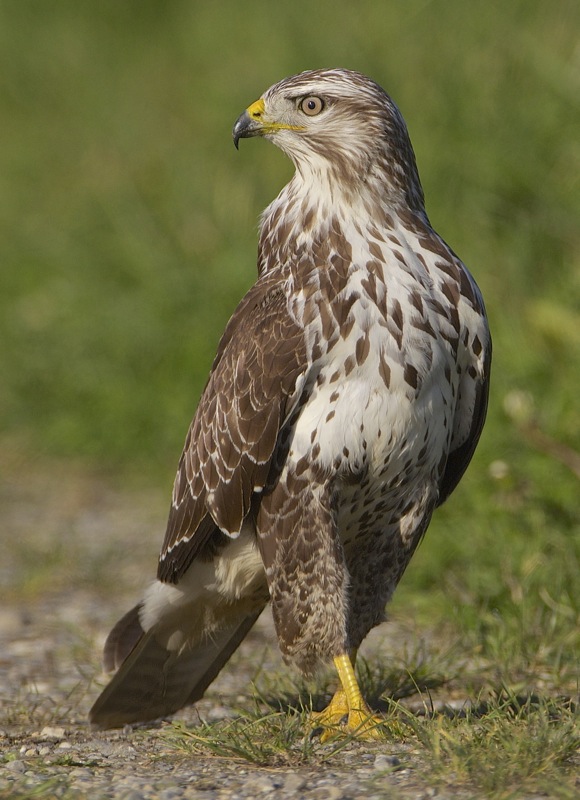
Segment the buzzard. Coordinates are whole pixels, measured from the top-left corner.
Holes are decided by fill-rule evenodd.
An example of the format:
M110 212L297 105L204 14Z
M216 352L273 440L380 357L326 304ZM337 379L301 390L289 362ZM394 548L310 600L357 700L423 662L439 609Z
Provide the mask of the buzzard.
M261 216L257 281L242 300L226 327L179 463L157 577L140 602L111 630L104 649L105 669L118 670L89 713L93 724L105 728L158 718L199 700L270 601L282 657L309 675L322 663L334 661L341 685L326 709L313 717L317 727L374 736L380 721L363 699L354 672L355 653L368 631L384 619L384 609L428 526L433 511L452 493L473 455L486 415L491 345L482 296L466 267L430 225L412 148L402 114L382 88L364 75L344 69L306 71L273 85L237 119L232 133L236 147L242 138L262 136L280 147L295 163L295 175Z

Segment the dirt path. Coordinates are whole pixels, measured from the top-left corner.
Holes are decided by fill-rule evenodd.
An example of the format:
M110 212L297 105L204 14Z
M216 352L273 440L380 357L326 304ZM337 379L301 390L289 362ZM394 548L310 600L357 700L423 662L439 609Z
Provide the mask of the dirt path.
M444 791L435 789L420 750L413 750L398 737L377 744L350 742L339 751L318 744L304 757L307 732L275 758L260 766L240 757L204 749L189 753L175 744L175 728L170 720L151 727L109 732L91 731L86 715L102 684L100 657L103 641L112 624L136 599L155 572L157 552L165 522L168 486L156 493L119 487L66 465L1 464L5 478L0 485L0 528L4 553L0 567L0 798L62 798L69 800L108 798L178 800L199 800L279 797L331 800L395 798L402 800L475 796L448 782ZM201 702L175 718L190 726L237 718L255 707L253 680L268 684L272 694L283 693L291 675L281 662L270 617L267 611ZM402 622L390 622L373 632L364 652L371 663L390 662L389 641L401 650L404 642L413 642L417 632L404 629ZM436 703L451 701L447 687L432 696ZM423 702L419 695L406 701L410 708Z
M166 511L165 492L117 490L111 483L88 475L68 464L34 466L12 460L2 472L10 477L0 485L0 521L4 551L0 574L0 797L122 798L129 800L140 798L253 798L273 795L326 799L390 796L395 787L406 798L431 797L433 793L410 769L400 769L395 746L351 744L326 762L296 766L291 754L287 766L260 767L230 756L188 756L168 742L169 721L152 728L93 733L87 723L87 711L99 691L101 645L112 622L129 607L153 573ZM267 612L200 704L178 716L186 723L212 722L235 715L235 708L253 706L252 681L259 663L264 673L284 673L273 635L271 620Z
M169 722L146 728L109 732L92 732L86 723L86 713L98 690L91 680L96 669L97 639L101 637L106 610L93 594L80 590L23 611L19 609L5 609L0 616L2 643L0 686L2 699L0 797L27 797L34 791L45 797L96 798L160 798L168 800L183 798L254 798L276 794L284 797L335 798L382 797L387 789L398 787L402 797L432 797L409 769L392 772L399 764L397 747L351 744L324 765L258 767L230 756L188 756L173 747L165 735L173 729ZM241 649L231 666L221 675L204 701L178 716L186 723L213 722L235 714L231 707L252 706L251 678L259 658L263 669L280 669L277 654L270 644L271 626L267 616Z

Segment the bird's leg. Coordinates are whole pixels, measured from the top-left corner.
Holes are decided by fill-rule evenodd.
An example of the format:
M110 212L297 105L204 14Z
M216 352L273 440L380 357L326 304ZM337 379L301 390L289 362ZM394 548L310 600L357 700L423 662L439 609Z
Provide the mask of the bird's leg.
M321 712L311 712L310 719L313 727L337 727L340 723L349 713L349 707L344 689L341 685L336 691L329 703ZM349 653L348 657L353 667L355 663L358 650L354 649Z
M379 716L373 713L363 697L355 675L353 662L346 653L333 658L346 698L348 709L348 715L346 723L342 728L356 737L368 739L383 739L385 735L383 726L385 721Z
M341 654L333 659L341 682L341 688L336 692L327 708L322 711L312 715L312 721L326 729L321 736L321 741L326 741L338 732L345 732L359 738L370 739L380 739L384 738L383 720L377 715L373 713L364 699L357 681L354 669L356 650L348 654ZM344 716L347 720L342 723Z

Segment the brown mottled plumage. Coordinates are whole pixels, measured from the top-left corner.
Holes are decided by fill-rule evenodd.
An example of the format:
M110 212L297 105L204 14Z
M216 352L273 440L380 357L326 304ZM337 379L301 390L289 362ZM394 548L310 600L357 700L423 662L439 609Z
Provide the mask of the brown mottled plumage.
M262 216L257 279L227 325L180 460L157 578L140 604L121 620L109 635L105 651L105 667L119 670L91 711L92 722L105 728L159 717L198 700L270 599L280 647L285 659L306 673L334 658L342 685L321 723L335 726L345 713L350 731L377 721L361 698L352 668L354 653L369 630L383 619L383 612L436 508L453 491L471 458L485 419L491 346L481 294L465 266L429 225L414 157L404 121L390 98L370 79L345 69L306 72L274 85L236 121L234 140L259 134L274 142L294 160L296 174Z

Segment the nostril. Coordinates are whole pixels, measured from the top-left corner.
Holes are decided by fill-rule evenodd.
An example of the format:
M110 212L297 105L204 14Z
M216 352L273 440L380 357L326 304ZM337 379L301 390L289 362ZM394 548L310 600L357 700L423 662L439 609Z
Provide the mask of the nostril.
M261 98L253 103L246 109L247 113L252 120L256 122L261 122L264 112L264 103Z

